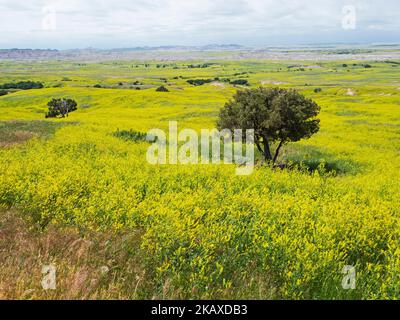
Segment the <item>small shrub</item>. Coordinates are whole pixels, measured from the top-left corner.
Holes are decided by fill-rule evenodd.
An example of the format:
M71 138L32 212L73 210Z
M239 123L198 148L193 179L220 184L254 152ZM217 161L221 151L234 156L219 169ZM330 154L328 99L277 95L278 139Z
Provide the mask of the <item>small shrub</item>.
M158 92L169 92L169 91L166 87L162 85L162 86L159 87L155 90Z
M315 88L314 91L315 93L319 93L323 90L320 88Z
M94 87L95 88L101 88L103 87L99 84L95 84Z
M8 94L8 91L6 90L1 89L0 92L0 96L3 96Z
M156 141L156 138L150 139L147 138L147 134L130 129L131 130L120 130L118 129L117 131L113 133L113 137L114 136L121 139L126 141L141 142L141 141L154 142Z

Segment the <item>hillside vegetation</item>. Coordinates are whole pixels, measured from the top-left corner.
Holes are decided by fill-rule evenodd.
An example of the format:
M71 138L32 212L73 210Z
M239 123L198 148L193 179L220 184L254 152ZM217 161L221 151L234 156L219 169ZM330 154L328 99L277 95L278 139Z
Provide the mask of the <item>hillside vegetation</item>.
M98 277L98 268L103 263L109 270L109 278L87 295L69 294L68 280L78 271L76 257L66 260L57 243L54 250L42 257L39 245L21 255L20 268L40 273L40 263L54 263L62 268L58 278L63 285L51 298L107 297L150 298L356 299L400 298L400 89L398 64L369 61L370 69L355 61L311 62L215 61L202 68L189 67L203 62L169 62L161 68L154 62L118 62L86 63L54 62L0 62L0 84L30 80L43 83L45 88L10 92L0 98L0 206L4 215L12 212L38 228L38 238L56 228L73 228L68 244L78 237L94 241L99 251L98 262L91 252L87 256L85 282ZM242 85L295 88L321 106L319 132L310 139L288 145L281 153L279 162L296 164L283 170L258 165L251 176L236 176L234 165L149 165L146 160L147 141L120 139L114 132L145 132L153 128L168 129L168 121L177 120L179 129L190 128L197 130L215 127L218 112ZM0 297L36 298L45 296L38 283L23 281L29 272L18 271L21 279L10 279L0 273ZM47 104L52 98L72 98L78 103L78 108L65 119L45 119ZM341 285L345 265L354 265L357 271L357 290L344 290ZM14 261L0 259L0 267L10 271ZM115 247L103 249L107 240L117 244L119 255L115 258ZM0 220L0 238L10 237L13 232L7 232ZM186 80L213 79L195 87ZM141 283L125 287L133 279L143 279ZM134 245L125 240L126 234L134 236ZM162 84L169 92L156 92Z

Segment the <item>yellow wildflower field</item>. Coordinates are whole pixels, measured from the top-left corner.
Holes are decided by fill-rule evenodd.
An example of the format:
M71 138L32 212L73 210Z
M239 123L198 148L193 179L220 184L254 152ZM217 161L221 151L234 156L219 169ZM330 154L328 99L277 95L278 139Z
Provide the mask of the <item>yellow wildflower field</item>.
M44 82L45 88L12 92L0 97L0 204L5 210L13 208L45 229L55 223L96 231L140 230L141 263L153 278L152 287L137 297L189 298L318 299L400 299L400 89L398 65L370 61L371 68L364 68L356 61L339 61L321 62L318 70L301 61L302 69L288 68L293 61L240 61L215 61L206 68L186 68L187 63L182 61L160 68L152 61L149 66L133 61L78 64L74 62L0 62L0 83L28 80ZM214 128L219 111L241 86L228 83L226 79L247 79L251 87L272 86L295 88L321 105L321 130L312 138L286 146L279 161L296 163L292 169L273 169L259 164L249 176L236 176L235 165L151 165L145 160L149 143L123 140L112 134L118 130L133 130L144 133L153 128L167 129L169 121L177 121L179 128L202 129ZM64 119L45 119L46 105L49 99L67 97L77 101L79 109ZM347 290L342 287L344 266L353 266L356 271L356 290ZM197 86L189 84L187 79L213 79L208 83ZM156 92L159 85L165 85L170 92Z

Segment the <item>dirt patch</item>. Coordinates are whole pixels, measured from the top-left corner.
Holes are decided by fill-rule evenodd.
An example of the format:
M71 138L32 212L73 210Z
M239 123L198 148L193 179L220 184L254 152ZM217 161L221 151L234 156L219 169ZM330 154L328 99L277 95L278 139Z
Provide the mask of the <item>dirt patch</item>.
M53 135L58 128L64 125L78 124L73 122L63 122L37 121L0 121L0 147L11 147L17 145L22 144L34 138L42 137L47 138Z
M322 67L318 65L312 65L310 66L305 66L305 68L312 69L322 69Z
M11 147L15 145L24 143L33 138L38 137L38 134L35 133L30 131L17 131L13 132L10 132L6 134L1 136L0 141L0 147Z
M349 96L356 96L356 95L355 91L350 88L348 88L346 92L346 95Z
M261 83L261 85L265 85L269 84L278 85L289 84L286 82L277 81L269 80L262 80Z
M216 87L223 88L225 88L225 84L218 82L213 82L209 85Z

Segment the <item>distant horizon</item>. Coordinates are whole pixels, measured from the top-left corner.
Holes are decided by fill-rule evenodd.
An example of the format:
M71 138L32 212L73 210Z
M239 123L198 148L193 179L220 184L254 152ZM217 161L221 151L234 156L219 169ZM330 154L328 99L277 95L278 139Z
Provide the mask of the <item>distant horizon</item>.
M176 48L184 48L191 49L211 47L238 47L241 49L282 49L303 47L307 48L318 47L330 47L334 46L338 47L340 46L347 47L381 47L400 46L400 42L394 42L346 42L307 43L280 44L250 45L246 45L238 43L212 43L201 45L168 44L166 45L149 45L125 47L124 46L116 47L73 47L67 48L45 47L0 47L0 50L22 50L63 51L86 50L96 50L100 51L113 50L138 50L142 49L146 50Z
M400 43L400 21L398 17L400 10L400 3L396 0L387 0L383 2L376 0L282 0L278 3L272 0L233 0L228 3L224 0L204 0L200 3L188 0L115 0L111 2L104 0L36 0L29 2L16 3L10 0L1 0L0 5L0 27L2 34L0 41L0 48L55 48L59 50L67 50L79 48L96 48L101 49L166 46L172 44L176 46L203 46L212 43L224 44L237 43L247 47L285 46L290 45L333 43L349 44L354 43Z

